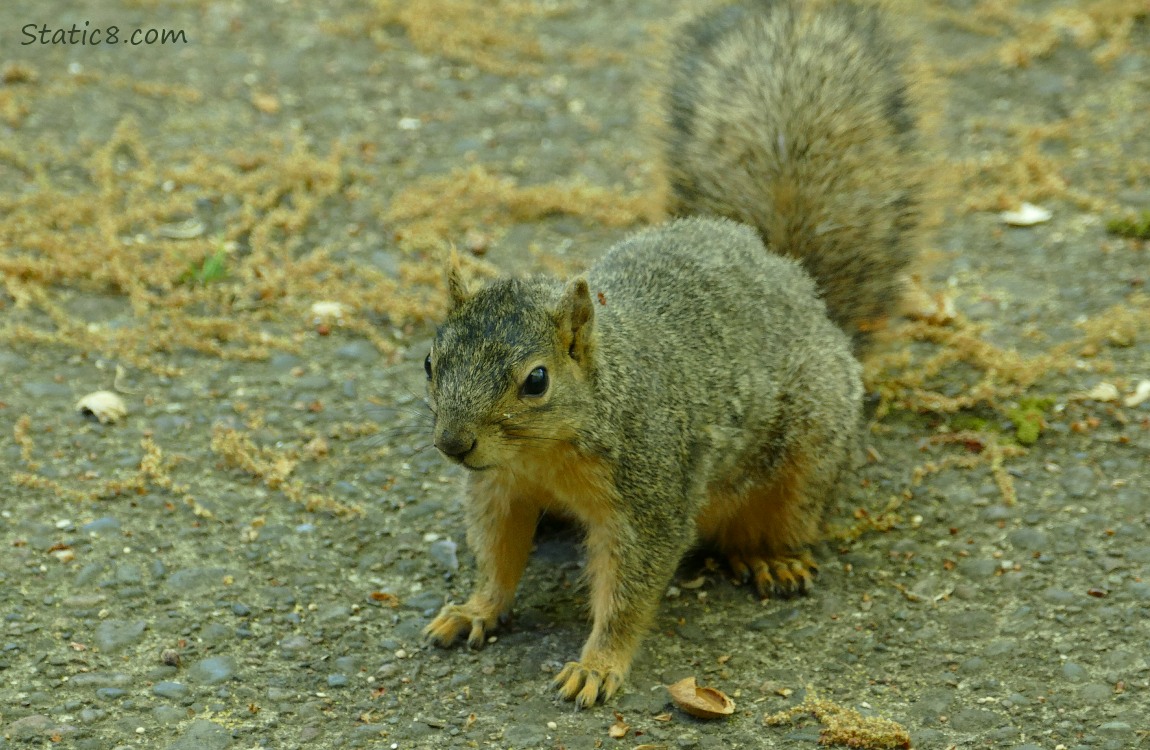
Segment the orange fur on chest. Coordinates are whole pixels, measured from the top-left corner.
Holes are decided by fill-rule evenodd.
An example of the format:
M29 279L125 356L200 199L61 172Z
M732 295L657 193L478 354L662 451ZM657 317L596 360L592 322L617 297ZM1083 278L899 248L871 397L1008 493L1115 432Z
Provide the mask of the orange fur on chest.
M506 465L493 470L499 473L511 499L536 502L541 509L574 517L586 526L594 526L606 522L614 511L617 496L609 463L602 459L583 455L569 443L558 443L541 450L523 451Z

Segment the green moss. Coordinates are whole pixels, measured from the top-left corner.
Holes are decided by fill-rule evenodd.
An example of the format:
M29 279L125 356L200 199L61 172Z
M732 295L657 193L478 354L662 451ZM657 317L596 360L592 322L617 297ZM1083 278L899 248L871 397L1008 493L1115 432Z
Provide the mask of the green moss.
M1150 211L1143 211L1139 216L1130 215L1112 218L1107 221L1106 228L1110 233L1129 238L1146 240L1150 240Z
M1041 433L1044 423L1044 415L1053 405L1053 399L1047 398L1028 398L1020 400L1018 406L1007 411L1007 417L1014 423L1016 440L1023 445L1032 445L1036 443Z
M971 414L957 413L951 417L948 424L951 430L955 432L964 431L978 432L997 431L996 426L991 420Z
M193 262L178 279L182 283L195 283L206 284L225 279L228 274L226 265L227 261L227 252L222 246L212 254L204 258L200 266Z

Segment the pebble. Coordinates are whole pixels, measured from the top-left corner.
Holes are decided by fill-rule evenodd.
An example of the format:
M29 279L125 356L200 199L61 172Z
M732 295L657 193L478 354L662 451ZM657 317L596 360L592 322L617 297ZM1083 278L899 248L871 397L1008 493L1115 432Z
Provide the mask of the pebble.
M147 625L143 620L133 621L105 620L98 625L94 636L95 644L104 652L115 652L139 641L143 635Z
M952 716L950 720L950 726L957 731L968 732L978 732L985 731L997 726L1003 719L993 711L982 709L965 709Z
M297 652L301 652L309 648L311 644L309 639L305 636L296 634L288 636L281 641L279 645L281 650L291 656Z
M433 542L430 546L429 553L432 559L438 564L450 572L456 572L459 568L459 563L457 553L457 543L449 539L444 539Z
M79 718L81 723L88 724L101 720L107 715L107 711L103 709L91 708L84 708L79 713Z
M1113 688L1109 685L1098 683L1084 685L1078 693L1078 698L1079 702L1085 705L1093 705L1107 702L1113 697Z
M81 595L70 596L65 598L60 601L60 606L67 609L74 609L78 610L95 608L107 599L103 594L79 594Z
M1123 648L1107 652L1103 657L1102 662L1104 666L1115 669L1123 669L1140 670L1144 669L1146 665L1146 658Z
M959 639L984 638L995 632L995 622L992 614L983 610L971 610L973 611L955 613L947 618L947 623L952 636Z
M94 520L81 526L80 529L84 534L104 534L109 532L118 531L121 527L121 523L116 517L106 516Z
M267 586L262 589L262 593L269 600L269 604L279 609L292 609L296 603L296 596L294 591L290 588L286 586Z
M287 372L291 370L302 363L302 359L298 356L290 353L279 352L271 356L267 362L267 364L271 370L279 372Z
M219 567L193 567L174 571L166 579L165 586L175 594L184 595L191 593L199 593L208 589L222 586L224 579L232 572L227 569Z
M1127 589L1134 598L1141 601L1150 601L1150 582L1132 582L1128 584Z
M815 728L806 728L789 732L783 738L805 745L809 744L812 746L820 740L821 736L821 731ZM679 741L679 747L691 748L698 747L698 741L693 738L686 738Z
M1129 549L1126 555L1128 559L1137 562L1150 562L1150 546L1136 546ZM1137 529L1135 533L1143 533L1143 529Z
M547 745L546 736L540 728L526 724L520 724L508 728L504 734L504 740L514 748L539 748Z
M167 746L166 750L223 750L232 744L231 732L223 726L204 719L198 719L191 722L180 737L174 742Z
M231 626L216 622L212 622L201 630L201 638L204 643L211 645L218 644L231 638L234 634L234 630Z
M1088 466L1078 465L1068 469L1063 473L1061 481L1064 490L1072 497L1084 497L1089 496L1097 485L1097 479L1093 471Z
M187 710L165 705L160 705L153 708L151 713L156 722L161 725L171 725L179 723L187 718Z
M72 397L72 391L70 387L64 384L51 381L30 381L22 384L22 390L29 396L36 399L60 397Z
M1073 603L1079 598L1072 592L1056 587L1048 587L1042 594L1043 599L1054 604L1064 605Z
M1121 721L1113 721L1102 724L1098 728L1099 733L1113 737L1123 737L1133 734L1133 728L1129 723Z
M789 607L776 610L769 615L751 620L747 626L750 630L757 631L774 631L788 627L795 620L802 616L797 608Z
M334 661L335 667L342 672L358 672L363 663L363 657L355 655L337 657Z
M1008 535L1008 539L1013 547L1018 550L1025 551L1040 551L1044 549L1048 546L1048 540L1046 534L1039 529L1028 527L1023 527L1012 532Z
M145 673L145 677L149 682L154 683L163 682L176 675L178 671L178 667L165 664L161 664L152 668ZM164 657L166 652L161 652L161 661Z
M1065 679L1073 683L1077 683L1085 681L1088 677L1087 671L1081 666L1076 663L1067 661L1062 666L1062 673Z
M280 702L294 699L296 692L290 689L275 687L269 687L267 691L267 699L271 701Z
M295 380L294 384L300 391L321 391L329 389L332 385L333 381L328 375L321 373L314 373L301 376Z
M88 588L96 581L108 566L103 563L88 563L76 572L76 576L74 580L77 588Z
M114 673L93 672L77 674L71 677L69 683L74 686L83 687L110 687L125 686L131 683L132 679L129 675L122 673Z
M21 356L6 350L0 350L0 370L11 372L16 372L24 369L29 365L28 360Z
M1018 652L1018 642L1013 639L1005 638L1003 639L996 639L987 644L982 652L982 656L990 658L1011 655Z
M440 608L444 602L444 597L442 593L438 593L434 591L425 591L402 600L402 606L407 609L416 610L424 613L431 611L432 614Z
M5 733L18 740L29 741L47 734L52 725L52 719L45 715L33 714L14 721L6 727Z
M929 689L924 691L911 708L912 713L923 719L934 719L946 713L954 698L954 691L946 689Z
M962 561L958 564L957 569L959 573L971 579L979 579L988 578L994 575L1000 566L999 561L992 559L984 559L970 558Z
M190 693L190 689L181 683L169 681L163 681L155 684L152 689L153 694L157 696L174 700L181 700L187 697Z
M352 361L367 362L375 362L379 357L379 353L377 349L368 342L360 340L356 340L339 347L334 354L338 358Z
M371 254L370 259L371 264L392 278L398 278L399 274L399 262L395 254L382 251L376 251Z
M345 687L350 683L349 679L345 674L332 674L328 676L326 682L329 688L340 688Z
M122 563L116 566L113 576L113 579L116 585L133 585L141 583L143 579L143 570L139 565L132 563Z
M219 656L206 658L192 665L188 671L188 678L194 682L207 685L216 685L230 680L236 673L237 665L234 658L227 656Z
M917 748L940 747L945 747L943 733L936 729L927 728L911 732L911 737L912 747Z
M1009 506L996 504L987 507L979 514L983 520L993 522L1008 520L1017 516L1017 510Z
M156 434L164 436L169 436L183 431L191 424L191 420L182 415L176 414L163 414L155 418L152 423L153 430Z

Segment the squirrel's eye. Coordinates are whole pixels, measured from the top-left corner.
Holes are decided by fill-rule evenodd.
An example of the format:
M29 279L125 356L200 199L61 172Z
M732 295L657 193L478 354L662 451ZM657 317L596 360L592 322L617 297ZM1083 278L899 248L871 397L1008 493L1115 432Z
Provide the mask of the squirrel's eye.
M521 395L535 397L543 395L547 390L549 382L547 371L544 367L536 367L526 378L521 388Z
M432 368L430 352L425 359L424 366L425 372L428 380L431 380L432 376Z

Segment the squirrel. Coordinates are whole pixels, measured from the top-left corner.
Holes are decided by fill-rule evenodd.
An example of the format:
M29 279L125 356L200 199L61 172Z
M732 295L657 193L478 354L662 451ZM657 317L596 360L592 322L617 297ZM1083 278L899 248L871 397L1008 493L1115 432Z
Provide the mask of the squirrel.
M720 550L738 579L753 583L760 597L806 593L818 569L809 549L820 537L824 511L861 447L863 388L858 354L867 344L867 329L897 305L900 275L912 258L910 234L916 224L914 127L901 56L875 7L839 1L814 5L788 0L752 0L705 15L686 26L675 48L665 95L664 153L673 219L620 241L584 274L566 282L543 277L498 279L477 292L465 287L455 255L448 271L449 311L425 360L435 447L466 470L467 540L478 564L474 592L464 604L447 604L423 632L430 641L447 647L463 635L477 649L509 611L543 511L574 517L585 529L592 630L578 660L567 663L553 681L560 695L584 708L615 695L684 553L701 541Z

